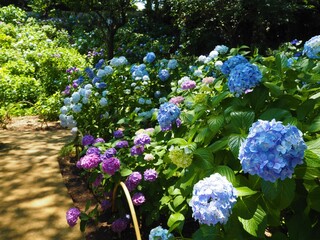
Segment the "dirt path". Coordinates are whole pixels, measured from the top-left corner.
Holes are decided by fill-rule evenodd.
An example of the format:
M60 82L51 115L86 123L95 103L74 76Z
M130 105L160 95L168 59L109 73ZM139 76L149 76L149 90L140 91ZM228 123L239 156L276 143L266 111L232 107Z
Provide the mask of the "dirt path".
M19 128L11 130L0 130L0 240L79 240L84 238L79 229L79 224L73 228L69 228L65 219L65 213L73 204L71 198L69 197L60 172L57 159L59 150L69 140L70 136L69 131L61 130L55 130L47 131L24 128Z

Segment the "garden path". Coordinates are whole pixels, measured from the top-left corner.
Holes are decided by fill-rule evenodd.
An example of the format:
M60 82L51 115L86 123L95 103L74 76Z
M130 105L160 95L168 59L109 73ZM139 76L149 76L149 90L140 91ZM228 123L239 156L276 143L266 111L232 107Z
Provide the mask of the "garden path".
M64 144L71 139L69 131L62 130L51 126L51 130L36 130L34 120L32 118L27 125L12 127L7 130L0 130L0 240L79 240L84 238L79 229L79 224L70 229L66 222L65 213L74 204L68 194L59 169L58 158L59 151ZM40 122L35 123L40 127Z

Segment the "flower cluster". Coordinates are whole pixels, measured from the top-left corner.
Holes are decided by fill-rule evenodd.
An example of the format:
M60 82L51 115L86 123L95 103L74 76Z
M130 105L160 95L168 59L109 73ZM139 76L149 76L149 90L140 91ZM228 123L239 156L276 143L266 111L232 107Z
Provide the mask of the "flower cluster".
M102 168L103 172L104 172L112 176L112 175L116 174L114 173L120 169L120 161L119 159L114 157L109 157L111 158L106 158L106 159L102 161Z
M144 197L143 193L139 192L137 193L135 193L132 197L132 201L135 206L139 206L143 204L145 201L145 195Z
M77 167L79 168L82 168L88 170L97 167L101 161L99 154L92 153L89 152L89 154L84 155L82 158L81 157L77 163Z
M236 202L236 193L235 189L229 181L225 177L220 175L219 173L215 173L208 177L201 180L194 185L192 198L189 203L193 213L192 216L202 224L213 225L218 223L225 224L231 214L232 208Z
M161 81L166 81L170 76L170 74L168 70L167 69L163 69L159 71L158 76L159 77Z
M150 136L146 134L138 134L134 139L134 144L137 145L143 145L150 144L151 140Z
M135 172L131 173L128 177L125 182L125 184L127 187L129 191L133 191L138 185L142 179L142 176L140 172Z
M162 103L159 109L157 119L160 125L162 131L166 131L171 129L172 127L172 123L173 123L177 120L180 115L180 110L175 104L170 102L167 102L163 104Z
M304 54L308 55L306 56L312 59L320 59L320 35L313 37L304 44L303 54Z
M124 218L118 218L120 219L116 219L111 225L111 228L113 232L120 233L126 229L128 225L128 219Z
M143 59L144 62L151 63L156 59L156 56L154 52L148 52L147 54Z
M80 216L81 213L79 209L77 208L70 208L66 213L66 219L69 226L72 227L76 225L77 221Z
M193 157L192 154L187 154L183 149L179 149L175 148L169 151L169 157L173 163L179 167L184 168L185 168L191 165Z
M256 86L260 83L262 78L262 74L257 66L254 65L249 63L243 63L237 65L232 69L228 78L228 85L230 92L235 94L235 96L239 96Z
M154 228L150 231L149 238L149 240L165 240L174 239L174 236L170 233L169 232L167 229L163 229L161 226L157 226L159 227Z
M279 121L275 121L274 119L270 121L259 120L252 125L249 131L249 134L245 141L240 145L239 158L244 172L254 175L255 174L267 181L275 182L278 179L283 180L292 176L295 166L303 163L304 153L306 145L302 137L302 133L297 127L290 125L285 126Z
M224 75L228 76L233 68L237 65L243 63L248 63L248 60L241 55L237 55L235 56L234 56L225 61L221 67L221 71Z
M146 171L145 169L144 176L144 180L147 181L152 182L156 180L158 176L158 172L157 174L156 170L152 169L147 169Z
M196 87L196 82L192 80L185 80L187 81L183 81L181 85L181 89L185 90L192 89Z

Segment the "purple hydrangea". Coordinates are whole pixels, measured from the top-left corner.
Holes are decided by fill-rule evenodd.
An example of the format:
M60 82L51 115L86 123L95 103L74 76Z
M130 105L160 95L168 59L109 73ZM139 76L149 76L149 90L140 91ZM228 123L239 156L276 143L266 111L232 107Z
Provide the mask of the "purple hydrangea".
M92 145L94 143L95 139L92 135L86 135L84 136L83 136L82 140L82 144L83 146Z
M91 153L93 154L87 154L81 158L80 158L79 162L79 166L82 168L88 170L97 167L101 161L100 156L97 154ZM78 167L78 164L77 165Z
M138 185L142 179L142 176L140 172L132 172L128 177L125 182L125 184L127 187L129 191L133 191Z
M312 59L320 59L320 35L313 37L304 44L303 54L304 54L308 55L306 56Z
M170 76L170 74L168 70L167 69L163 69L159 71L158 76L159 77L161 81L166 81Z
M240 162L245 173L255 174L267 181L274 182L278 179L283 180L287 178L291 178L292 175L296 166L303 163L304 153L307 147L302 137L302 133L297 127L290 125L285 126L279 121L275 121L274 119L270 121L259 120L252 125L249 131L248 137L246 139L240 146L239 155Z
M107 210L107 209L111 208L112 204L110 200L103 200L101 203L101 207L103 210Z
M105 140L102 138L97 138L94 140L94 144L97 143L105 143Z
M181 89L185 90L192 89L196 87L196 82L192 80L185 80L187 81L183 81L181 85Z
M150 136L146 134L141 134L137 135L134 139L134 144L137 145L141 145L150 144L151 140Z
M174 123L178 118L180 114L180 109L175 104L170 102L166 102L160 106L158 114L157 119L160 125L162 131L166 131L171 129L172 127L172 123Z
M100 153L100 149L96 147L89 147L86 152L87 156L89 154L94 154L99 155Z
M147 181L152 182L156 180L158 176L158 174L155 169L147 169L146 171L145 169L144 176L144 180Z
M103 172L104 172L112 176L112 175L116 174L114 173L120 169L120 160L118 158L112 157L110 158L108 158L102 161L102 168Z
M66 219L69 226L72 227L76 225L77 221L80 216L81 212L78 208L70 208L66 213Z
M122 138L124 135L122 130L118 130L114 131L113 135L114 135L115 138Z
M256 86L260 83L262 78L262 74L257 66L254 65L249 63L245 63L243 64L239 64L233 68L229 76L228 81L228 85L230 92L235 94L235 96L239 96Z
M163 229L161 226L157 226L159 227L154 228L150 231L149 238L149 240L167 240L174 239L174 236L170 233L169 232L167 229Z
M102 174L98 174L98 175L95 180L92 184L94 187L98 187L101 183L103 179L103 175Z
M104 154L105 157L110 158L114 156L115 154L116 156L117 150L114 148L110 148L106 150Z
M218 223L224 224L227 222L232 210L232 208L236 202L236 190L229 181L225 177L220 175L219 173L215 173L208 177L201 180L194 185L193 190L192 197L188 205L192 208L192 215L194 219L198 220L200 224L215 225Z
M128 224L128 220L125 218L120 218L116 220L112 223L111 228L113 232L120 233L126 229Z
M116 143L115 147L118 148L124 148L129 147L128 141L124 140L122 141L120 141Z
M183 102L184 101L184 97L182 96L175 96L177 97L173 97L168 101L172 103L173 103L177 105Z
M133 146L130 150L131 155L133 156L137 155L141 155L144 151L144 146L142 145L137 145Z
M143 204L145 201L145 196L140 192L136 193L132 196L132 201L135 206L139 206Z
M239 64L246 63L248 63L248 60L241 55L237 55L235 56L234 56L225 61L221 67L221 71L224 75L228 76L233 68Z

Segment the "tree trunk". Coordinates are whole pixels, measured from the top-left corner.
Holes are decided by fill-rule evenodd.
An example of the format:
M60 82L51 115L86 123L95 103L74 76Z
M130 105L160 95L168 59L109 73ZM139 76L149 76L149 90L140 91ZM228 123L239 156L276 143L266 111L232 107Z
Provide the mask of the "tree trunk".
M112 59L114 56L114 47L115 35L116 31L112 29L113 30L109 30L107 34L107 56L108 60Z

